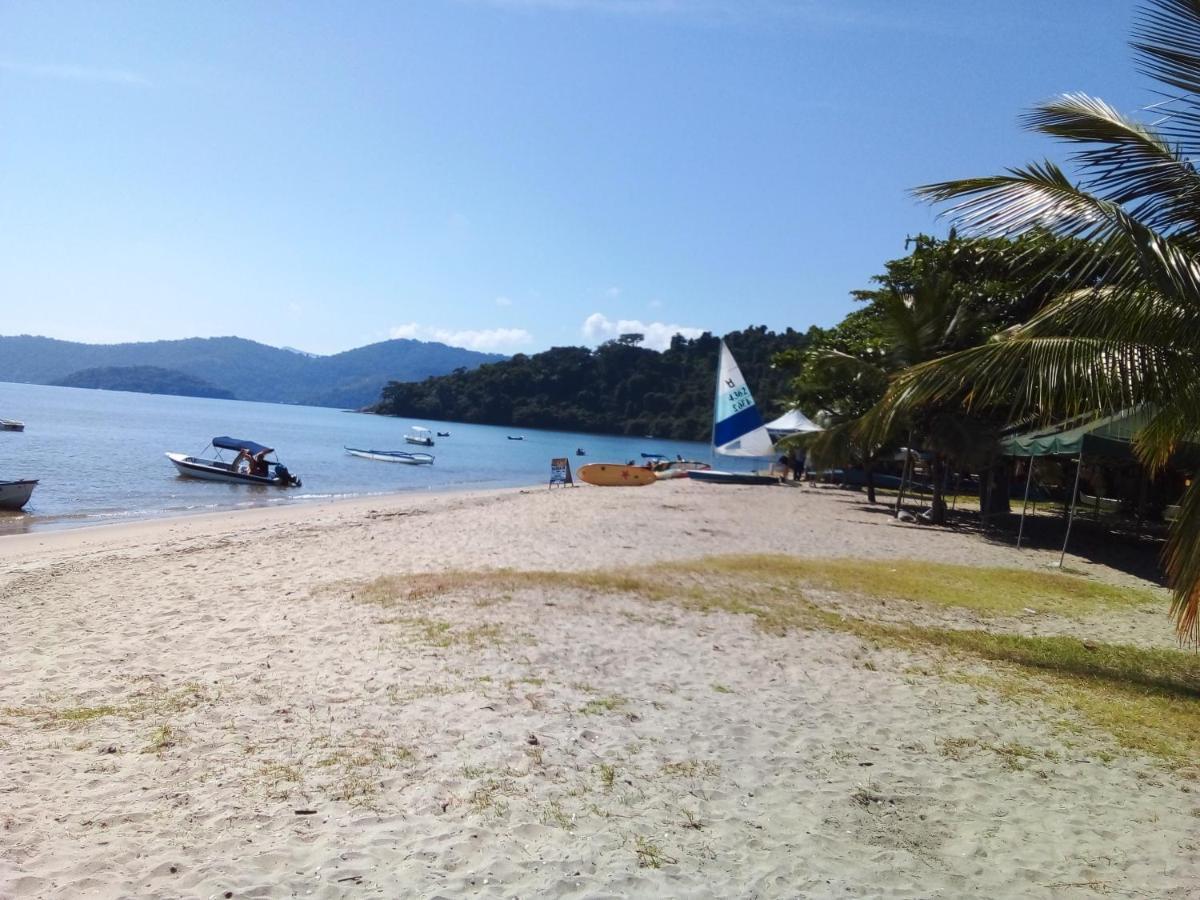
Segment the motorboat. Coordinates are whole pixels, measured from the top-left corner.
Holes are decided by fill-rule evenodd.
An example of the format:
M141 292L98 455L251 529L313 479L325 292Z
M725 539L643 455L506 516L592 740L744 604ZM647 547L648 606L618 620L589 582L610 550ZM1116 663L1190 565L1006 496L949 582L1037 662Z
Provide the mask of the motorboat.
M34 489L38 483L37 479L30 480L0 481L0 509L9 510L20 510L29 501Z
M524 440L524 436L519 436L507 435L507 439L511 441L520 441Z
M421 426L412 426L411 433L404 436L404 440L410 444L431 447L435 445L429 429Z
M0 431L8 431L19 432L24 431L25 425L23 422L15 420L4 419L0 419Z
M275 451L271 448L253 441L226 436L212 438L210 445L216 452L216 459L211 459L170 452L165 454L182 476L220 482L285 487L301 487L301 480L290 472L277 458L273 458ZM234 461L228 462L221 458L220 450L234 451L237 455Z
M575 452L575 456L586 456L586 451L582 448L577 448Z
M448 431L445 432L439 431L435 433L439 437L449 437L451 433Z
M413 465L431 465L434 461L434 456L430 454L417 452L413 453L395 450L382 450L353 448L348 446L343 448L351 455L361 458L378 461L391 462Z

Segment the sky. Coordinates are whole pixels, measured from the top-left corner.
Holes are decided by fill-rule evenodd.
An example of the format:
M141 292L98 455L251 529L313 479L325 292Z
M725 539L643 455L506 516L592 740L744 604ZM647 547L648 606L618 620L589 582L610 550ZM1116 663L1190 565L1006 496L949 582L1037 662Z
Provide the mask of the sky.
M987 174L1065 151L1020 129L1019 116L1033 104L1066 91L1087 91L1133 113L1156 100L1128 49L1135 0L592 0L362 0L354 3L0 2L0 331L102 343L235 334L273 345L329 354L393 337L412 337L505 354L597 342L634 330L659 348L675 333L832 325L855 306L848 292L865 287L917 232L945 234L947 221L909 192L922 183Z

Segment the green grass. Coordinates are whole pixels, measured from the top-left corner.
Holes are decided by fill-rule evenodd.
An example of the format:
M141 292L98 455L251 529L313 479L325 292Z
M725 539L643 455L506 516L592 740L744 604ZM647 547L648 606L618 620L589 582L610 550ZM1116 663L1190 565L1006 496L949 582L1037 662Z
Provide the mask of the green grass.
M587 715L597 715L621 710L625 705L625 699L617 696L608 696L590 699L580 710L581 713Z
M946 606L955 606L989 613L1016 614L1027 608L1061 614L1087 613L1110 607L1127 607L1161 601L1154 591L1122 588L1058 572L976 567L910 560L804 559L776 556L716 557L676 568L744 575L792 585L848 594L871 600L895 599Z
M1026 608L1064 616L1100 614L1166 601L1156 591L1112 586L1067 573L961 566L905 560L802 559L767 555L719 557L615 572L455 572L381 579L355 590L356 599L391 606L448 593L472 591L573 590L595 594L632 596L651 602L664 602L698 612L749 615L764 632L781 635L798 629L850 633L873 645L997 664L988 686L1015 699L1034 700L1071 712L1113 736L1124 748L1153 755L1180 769L1192 768L1200 758L1200 656L1190 652L1089 642L1069 637L1042 637L886 623L869 618L875 601L900 600L998 615L1018 614ZM858 616L823 608L812 599L813 591L830 592L854 601ZM616 711L623 701L612 697L591 699L581 711L588 715Z

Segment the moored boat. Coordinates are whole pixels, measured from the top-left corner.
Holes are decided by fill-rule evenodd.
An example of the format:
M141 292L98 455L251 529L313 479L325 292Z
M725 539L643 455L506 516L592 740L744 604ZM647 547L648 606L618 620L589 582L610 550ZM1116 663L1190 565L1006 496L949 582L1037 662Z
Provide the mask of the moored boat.
M19 432L24 430L25 424L21 421L5 419L0 419L0 431L10 431Z
M659 480L664 480L687 477L689 472L694 471L708 470L712 467L707 463L689 460L675 460L665 461L652 465L652 469Z
M417 452L413 453L395 450L381 450L353 448L347 446L343 448L351 455L370 460L399 463L411 465L431 465L434 461L434 456L430 454Z
M18 510L24 507L31 497L34 489L38 483L37 478L11 481L0 481L0 509L11 510Z
M439 431L435 433L439 437L448 437L452 434L448 431L443 432Z
M404 439L407 443L422 446L431 447L435 445L429 429L421 426L411 426L411 434L405 434Z
M182 476L211 481L284 487L301 487L301 480L295 476L276 458L272 459L275 451L271 448L253 441L225 436L213 438L210 445L216 452L217 458L211 459L170 452L165 454ZM220 450L236 451L237 455L233 462L228 462L220 458Z
M524 440L524 435L517 436L509 435L508 434L507 439L511 441L520 441Z

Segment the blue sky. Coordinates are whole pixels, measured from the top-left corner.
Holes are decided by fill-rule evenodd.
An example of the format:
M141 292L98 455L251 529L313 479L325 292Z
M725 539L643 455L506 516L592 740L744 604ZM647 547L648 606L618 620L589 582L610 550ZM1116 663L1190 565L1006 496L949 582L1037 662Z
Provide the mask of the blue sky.
M1017 116L1034 102L1064 91L1086 90L1130 112L1154 100L1127 50L1134 0L1008 0L1004 4L937 0L408 0L351 3L0 3L0 331L100 342L233 334L325 354L400 335L506 353L597 341L634 328L663 341L678 327L723 332L756 323L779 329L833 324L854 305L847 295L904 252L905 236L946 226L907 192L920 183L992 172L1061 150L1019 131Z

